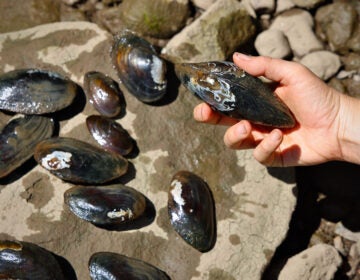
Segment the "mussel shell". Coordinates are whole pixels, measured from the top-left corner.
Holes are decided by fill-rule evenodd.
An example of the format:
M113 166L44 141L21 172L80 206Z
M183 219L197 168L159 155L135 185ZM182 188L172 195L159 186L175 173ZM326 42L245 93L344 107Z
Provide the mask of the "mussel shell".
M89 99L90 102L99 113L104 116L109 117L116 117L121 113L125 106L125 102L123 94L118 85L112 78L100 72L93 71L87 72L84 76L84 90Z
M80 218L96 225L105 226L109 226L131 222L137 219L143 215L146 208L146 199L144 195L133 188L119 184L113 184L115 185L101 186L76 186L66 191L64 195L64 200L74 214Z
M180 171L173 176L168 194L168 212L171 224L177 233L190 245L201 252L209 251L213 247L216 238L215 209L213 198L210 189L205 181L194 173L187 171Z
M51 113L62 109L70 105L73 101L77 92L77 85L70 80L55 72L37 69L21 69L6 73L0 76L0 109L26 114L40 114Z
M26 242L2 240L4 241L0 241L0 279L22 279L31 280L35 279L48 280L61 280L65 279L60 266L56 259L52 254L52 253L41 247L35 244Z
M114 37L114 43L111 52L112 61L117 71L119 78L130 93L143 102L148 103L154 102L160 100L165 94L167 89L166 70L166 64L164 60L157 55L156 51L152 45L144 39L138 36L134 33L128 30L125 30Z
M209 104L215 110L225 115L238 119L246 119L254 123L269 126L283 128L290 128L295 126L295 120L288 108L272 91L270 88L259 79L250 75L232 63L223 61L212 61L214 62L192 63L184 63L176 65L175 70L178 77L184 86L199 98Z
M134 146L134 141L129 134L120 124L113 120L105 117L92 115L87 118L86 121L87 126L91 134L96 141L100 145L105 149L118 153L122 155L126 155L130 153Z
M32 116L20 116L13 119L4 127L0 134L0 178L6 176L33 156L36 144L51 136L54 129L53 121L49 118L34 115Z
M128 165L128 161L120 155L113 153L109 153L88 143L76 139L63 137L57 137L55 138L50 138L40 142L36 147L34 157L39 164L56 176L66 181L76 183L95 184L99 184L107 182L117 178L121 176L127 172Z
M96 280L118 279L137 280L170 280L169 276L166 273L154 266L141 260L129 257L119 254L108 252L99 252L92 255L89 261L89 267L90 275L91 279Z

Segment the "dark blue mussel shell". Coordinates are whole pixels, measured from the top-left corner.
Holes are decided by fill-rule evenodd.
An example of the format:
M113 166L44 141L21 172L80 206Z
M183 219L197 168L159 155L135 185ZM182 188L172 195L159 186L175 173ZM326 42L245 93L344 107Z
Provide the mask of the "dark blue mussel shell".
M96 280L120 279L135 280L170 280L169 276L164 272L156 267L141 260L114 253L108 252L98 252L91 256L89 263L89 267L91 279Z
M114 66L117 71L119 78L128 91L142 102L151 103L160 100L165 94L167 90L166 69L166 63L162 58L158 56L156 50L149 42L133 33L133 31L125 30L114 37L114 42L111 53L112 61Z
M214 110L231 117L238 119L246 119L254 123L269 126L283 128L290 128L295 126L295 120L288 108L272 91L270 88L259 79L250 75L232 63L224 61L211 61L213 62L191 63L176 64L175 68L176 74L184 86L196 96L210 105Z
M179 171L173 176L168 194L168 212L171 224L177 233L190 245L201 252L207 252L214 246L216 238L216 232L215 209L214 201L208 185L202 178L191 172L187 171Z
M0 243L0 279L18 279L31 280L35 279L48 280L65 280L65 278L60 265L52 253L37 245L32 243L16 241L2 240Z
M62 109L70 105L73 101L77 93L78 87L75 83L56 72L38 69L19 69L4 74L0 76L0 109L25 114L40 114L51 113Z

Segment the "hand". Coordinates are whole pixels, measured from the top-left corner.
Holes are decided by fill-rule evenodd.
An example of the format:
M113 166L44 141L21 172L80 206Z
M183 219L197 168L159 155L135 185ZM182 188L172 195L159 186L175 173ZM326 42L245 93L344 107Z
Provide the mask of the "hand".
M343 123L337 115L341 112L345 112L343 104L348 103L342 99L350 98L330 87L301 64L267 57L252 57L241 54L235 52L233 59L235 64L253 76L263 76L277 83L275 92L285 103L289 107L297 121L296 127L288 130L273 129L252 125L249 121L243 120L239 121L222 115L214 111L205 103L199 104L194 110L194 117L196 121L212 124L230 125L224 136L225 145L233 149L245 149L254 148L254 158L266 166L280 166L311 165L333 160L345 159L340 142L339 133L344 130L344 120L349 118L344 116Z

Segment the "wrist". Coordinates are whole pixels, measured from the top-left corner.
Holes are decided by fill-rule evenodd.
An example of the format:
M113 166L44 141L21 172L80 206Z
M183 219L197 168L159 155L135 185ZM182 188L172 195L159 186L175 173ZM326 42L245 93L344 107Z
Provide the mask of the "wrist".
M346 161L355 163L360 165L360 99L355 98L341 93L340 98L340 106L337 118L339 122L338 129L338 141L339 145L340 153L339 159Z

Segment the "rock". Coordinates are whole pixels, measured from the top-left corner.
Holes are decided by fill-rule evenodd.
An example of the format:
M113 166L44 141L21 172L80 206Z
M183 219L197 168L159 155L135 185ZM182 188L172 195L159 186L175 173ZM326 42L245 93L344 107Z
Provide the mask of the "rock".
M82 0L63 0L61 1L67 5L71 5L70 6L80 2Z
M184 27L190 13L188 0L175 0L171 1L167 0L124 0L119 6L119 16L126 27L140 34L157 38L168 38L170 37Z
M287 10L289 10L294 7L295 7L295 5L292 0L278 0L277 2L275 14L279 14Z
M273 57L274 58L283 58L287 57L291 54L291 50L287 39L282 31L275 29L269 29L262 32L257 36L254 44L257 51L260 55Z
M338 268L341 264L342 260L339 254L335 248L329 245L323 244L319 244L305 250L289 259L282 270L279 275L279 280L286 280L290 279L295 280L320 280L318 279L327 280L332 280Z
M233 53L235 49L249 40L255 33L255 27L250 16L244 6L236 0L219 0L207 10L198 18L170 40L161 53L172 61L195 62L214 60L221 60L226 59L229 55Z
M31 27L42 24L47 23L55 22L60 20L60 4L58 1L48 0L26 0L21 3L21 9L19 9L19 2L16 1L0 0L0 33L9 32Z
M354 232L348 229L340 222L336 224L335 233L349 240L356 242L360 242L360 232Z
M346 71L358 71L356 72L360 73L360 54L354 53L350 53L340 58L343 63Z
M313 72L321 79L326 80L333 76L337 73L341 66L341 62L339 56L329 51L315 51L304 56L299 62L309 68Z
M39 166L35 166L28 172L8 178L8 182L0 181L0 212L7 214L1 216L1 237L10 237L40 244L69 262L77 275L65 279L89 279L88 259L94 252L105 251L118 252L151 263L167 273L172 280L195 279L237 279L256 280L261 279L261 274L277 248L285 238L296 202L295 178L290 168L280 171L288 175L286 180L279 175L269 174L269 170L253 159L252 151L233 151L223 146L224 127L217 127L200 124L193 120L192 111L198 100L183 87L176 87L162 103L152 106L140 102L121 86L126 100L126 114L117 120L135 139L139 152L131 156L132 171L123 178L124 182L143 193L155 205L157 219L147 226L138 230L117 232L101 229L80 220L63 206L63 193L71 186L48 173ZM13 69L34 66L60 72L71 78L81 86L85 72L92 70L100 71L118 81L116 73L112 66L109 52L112 42L112 35L95 24L84 22L64 22L44 25L12 33L0 34L0 73ZM205 179L213 193L217 218L217 239L214 248L205 254L200 254L180 239L169 223L166 206L168 189L172 174L183 169L192 171ZM81 101L76 111L59 116L59 136L66 136L93 143L85 122L86 117L97 113L88 102L82 111Z
M353 35L355 30L355 26L358 26L359 18L354 6L348 3L340 2L335 3L320 7L317 11L315 16L316 26L316 34L330 45L331 50L336 51L341 53L345 53L349 51L349 47L347 44ZM352 39L355 40L359 43L360 39Z
M250 3L253 9L258 13L271 13L275 8L275 0L250 0Z
M318 6L324 2L326 0L290 0L298 7L307 9L311 9Z
M218 0L193 0L192 3L197 7L201 9L206 10L213 4Z
M270 29L277 29L281 31L285 34L288 39L289 43L294 55L298 57L301 57L310 52L323 49L322 43L318 40L313 31L313 26L314 24L313 19L310 13L304 10L298 9L291 9L277 16L274 21L270 27Z

